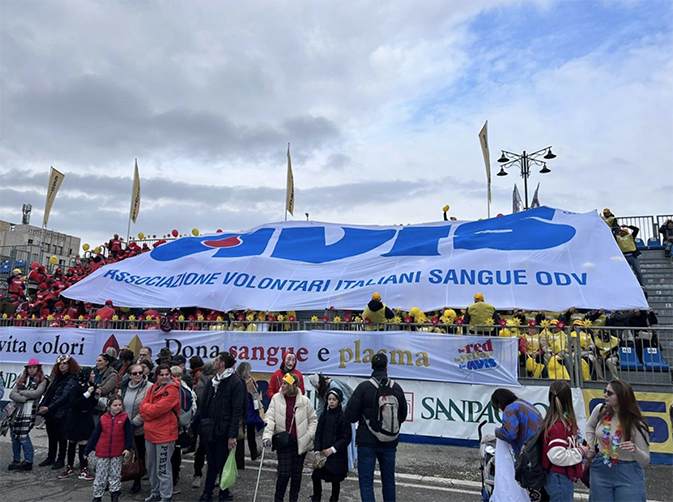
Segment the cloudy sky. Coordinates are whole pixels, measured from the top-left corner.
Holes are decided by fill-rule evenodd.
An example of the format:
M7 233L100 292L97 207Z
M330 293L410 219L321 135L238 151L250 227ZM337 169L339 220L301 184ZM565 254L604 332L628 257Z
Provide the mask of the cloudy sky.
M541 203L578 212L609 206L617 215L670 214L673 210L673 3L667 0L627 1L485 1L297 1L287 2L2 0L0 10L0 219L20 222L22 203L33 204L33 224L39 225L51 165L67 175L51 212L50 228L81 237L93 246L107 240L113 232L126 235L134 160L138 159L143 197L139 218L130 233L165 234L175 228L185 233L195 227L204 232L245 229L284 218L286 147L291 143L296 191L295 219L367 224L415 223L440 219L443 204L460 220L487 216L485 172L477 134L487 119L494 175L500 150L531 151L553 145L557 158L550 163L551 174L532 173L530 193L539 181ZM513 183L522 182L515 167L507 177L493 177L493 213L510 212Z

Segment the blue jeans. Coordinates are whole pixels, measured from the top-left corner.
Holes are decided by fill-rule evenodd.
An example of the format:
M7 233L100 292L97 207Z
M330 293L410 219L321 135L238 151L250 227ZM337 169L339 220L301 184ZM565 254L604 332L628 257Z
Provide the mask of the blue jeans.
M643 286L644 284L644 279L642 274L638 257L631 255L625 255L626 260L632 269L640 285Z
M27 435L19 439L12 435L11 437L12 441L13 456L13 460L20 461L21 459L21 449L23 448L24 455L25 461L29 463L33 463L34 455L34 449L30 437Z
M395 489L395 469L396 447L380 447L358 446L358 471L360 492L362 502L375 502L374 491L374 472L377 458L378 459L381 475L383 498L384 502L395 502L396 498Z
M544 487L548 493L550 498L550 502L573 502L574 490L573 482L567 475L553 472L550 472Z
M619 461L611 467L604 464L602 457L594 459L591 465L590 476L590 502L645 502L646 496L644 481L644 471L641 465L634 461L626 462Z

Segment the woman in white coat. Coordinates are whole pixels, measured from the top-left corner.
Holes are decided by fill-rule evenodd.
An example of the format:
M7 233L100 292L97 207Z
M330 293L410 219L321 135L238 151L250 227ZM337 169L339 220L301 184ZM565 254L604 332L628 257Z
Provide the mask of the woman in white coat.
M274 501L282 502L289 481L290 483L290 502L298 502L301 484L303 465L306 454L313 446L318 421L316 413L310 400L301 393L298 386L298 379L296 375L290 372L285 375L281 384L281 391L273 396L266 414L266 425L263 435L263 447L267 446L273 442L278 456L277 479Z

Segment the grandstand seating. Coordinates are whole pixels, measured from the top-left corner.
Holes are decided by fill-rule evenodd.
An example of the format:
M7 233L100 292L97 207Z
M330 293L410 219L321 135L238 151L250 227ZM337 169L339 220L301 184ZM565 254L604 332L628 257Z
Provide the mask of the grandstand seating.
M644 367L643 366L638 357L634 348L630 347L625 347L623 346L619 348L620 365L623 370L636 371L642 371Z
M635 241L637 249L646 249L647 246L646 245L644 241L640 238L636 238Z
M657 237L652 237L648 239L647 244L647 248L650 249L664 249L664 247L661 243Z
M643 363L646 370L651 371L657 371L668 372L670 368L663 356L662 352L657 348L651 347L653 348L646 347L643 352Z

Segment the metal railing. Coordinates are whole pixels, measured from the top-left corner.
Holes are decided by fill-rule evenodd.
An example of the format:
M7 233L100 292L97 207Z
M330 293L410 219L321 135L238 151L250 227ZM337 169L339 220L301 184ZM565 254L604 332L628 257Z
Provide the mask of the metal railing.
M658 230L669 220L673 220L673 215L657 215L655 216L633 216L617 217L617 220L620 225L632 225L639 228L638 238L641 238L646 245L647 245L649 239L653 237L661 242L661 237Z
M556 379L567 379L573 387L591 386L614 378L621 378L634 384L670 388L673 376L673 325L645 328L592 326L574 330L570 326L552 333L551 327L484 325L474 326L472 332L467 325L438 323L401 323L371 324L362 322L268 321L234 321L178 320L171 323L172 330L195 331L223 331L278 332L301 330L364 331L406 331L442 335L464 335L502 337L516 337L520 339L519 376L521 380L538 384ZM0 327L63 328L80 328L126 330L161 329L158 320L97 320L93 319L73 320L0 318Z
M477 331L481 328L491 327L493 336L515 336L523 339L526 346L525 352L520 352L520 378L535 380L567 379L573 387L592 386L592 382L603 382L615 378L620 378L635 384L670 388L673 378L673 326L662 326L644 328L595 326L576 330L570 327L559 330L550 338L551 327L510 326L477 326Z

